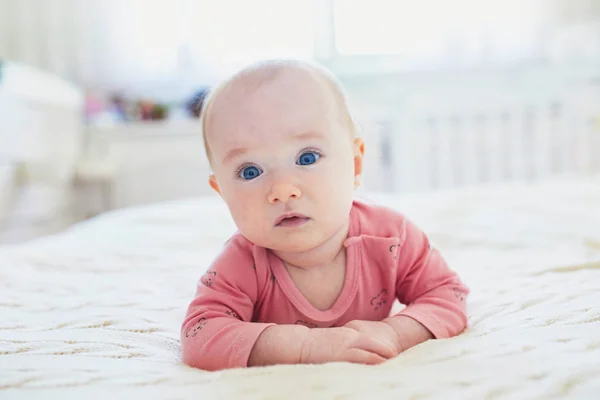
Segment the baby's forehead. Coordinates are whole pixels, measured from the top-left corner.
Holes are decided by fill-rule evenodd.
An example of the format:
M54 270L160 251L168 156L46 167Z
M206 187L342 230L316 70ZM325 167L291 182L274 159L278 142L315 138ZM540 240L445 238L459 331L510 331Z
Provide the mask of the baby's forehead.
M280 65L276 64L246 70L232 77L215 91L205 110L203 126L207 153L216 139L221 149L232 143L269 139L268 131L275 132L319 129L325 133L329 132L332 123L340 123L353 134L349 113L346 109L345 97L334 79L325 72L311 66L297 65ZM254 126L259 133L252 132Z
M313 97L330 97L334 94L332 88L332 83L328 82L326 77L321 74L316 70L294 66L282 65L284 66L258 68L254 70L245 71L234 77L223 87L220 97L218 93L215 97L215 103L230 100L234 98L243 100L251 98L262 89L266 89L272 92L282 92L292 95L300 89L304 94Z
M322 118L331 116L331 110L339 105L334 92L325 80L312 71L295 68L285 68L276 70L259 70L236 76L215 94L205 117L208 130L217 127L222 128L224 124L229 126L241 118L247 123L266 124L284 117L291 121L300 114L309 114L313 118Z

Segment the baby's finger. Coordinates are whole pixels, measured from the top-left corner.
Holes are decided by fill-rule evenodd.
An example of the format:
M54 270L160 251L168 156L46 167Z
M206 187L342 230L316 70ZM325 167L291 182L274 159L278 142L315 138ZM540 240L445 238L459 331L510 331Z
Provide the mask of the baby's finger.
M340 361L361 364L373 365L380 364L386 361L386 359L377 354L365 350L359 349L351 349L344 353Z
M374 353L386 359L389 359L397 356L395 349L388 343L368 335L362 335L353 345L352 347Z

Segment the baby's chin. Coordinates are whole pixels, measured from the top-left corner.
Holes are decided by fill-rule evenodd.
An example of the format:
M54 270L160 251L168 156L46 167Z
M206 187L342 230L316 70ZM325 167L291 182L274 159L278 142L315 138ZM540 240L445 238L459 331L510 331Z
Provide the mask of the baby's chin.
M293 243L275 244L271 246L267 247L268 248L279 253L289 253L287 254L296 253L306 253L310 251L322 243L317 243L316 245L300 242L302 243Z
M317 235L313 234L281 235L273 234L266 238L265 237L259 238L255 237L253 241L252 235L249 236L245 237L256 245L281 253L297 253L308 252L318 247L326 241L326 238L321 235Z

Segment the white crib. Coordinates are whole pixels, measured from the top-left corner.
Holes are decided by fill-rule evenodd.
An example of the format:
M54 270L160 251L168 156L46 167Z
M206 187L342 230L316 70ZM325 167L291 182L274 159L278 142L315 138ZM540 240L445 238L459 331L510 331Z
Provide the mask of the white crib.
M508 181L534 181L562 174L588 174L600 171L600 83L597 76L591 71L529 69L520 71L436 72L407 75L373 75L344 77L344 84L366 118L375 122L378 130L365 129L368 153L365 184L369 190L398 191L418 191Z

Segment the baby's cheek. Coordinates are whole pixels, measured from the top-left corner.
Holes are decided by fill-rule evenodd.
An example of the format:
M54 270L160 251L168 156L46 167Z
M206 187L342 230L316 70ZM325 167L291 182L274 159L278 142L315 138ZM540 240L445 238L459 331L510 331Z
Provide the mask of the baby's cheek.
M234 211L232 209L232 215L237 227L246 238L256 243L262 243L267 232L266 225L268 222L268 218L263 211L264 209L264 205L253 204L255 205L252 207L243 206Z
M333 173L329 176L324 176L319 185L321 189L321 197L325 197L322 202L323 204L327 204L330 212L332 216L341 212L344 213L346 207L352 200L354 193L353 179L348 177L347 174Z
M244 191L240 191L235 194L235 198L229 202L229 207L233 218L239 225L251 225L254 219L255 221L260 214L260 206L256 200L256 196L252 196Z

